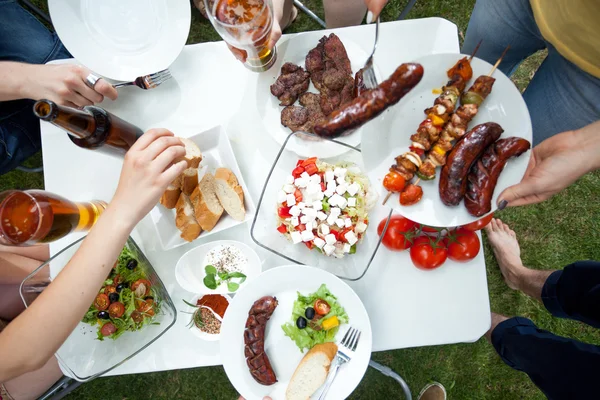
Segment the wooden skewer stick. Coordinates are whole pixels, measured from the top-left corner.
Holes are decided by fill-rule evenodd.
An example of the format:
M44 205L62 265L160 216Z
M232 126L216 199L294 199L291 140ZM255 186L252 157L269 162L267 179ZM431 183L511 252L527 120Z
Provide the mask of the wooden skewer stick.
M473 59L477 52L483 40L482 38L475 48L473 52L469 58L468 61L471 61Z
M490 72L489 72L488 76L491 76L495 71L501 62L503 58L507 52L510 48L510 45L508 45L503 52L500 57L495 64Z
M394 192L389 191L388 192L382 203L382 205L385 205L388 200L393 193Z

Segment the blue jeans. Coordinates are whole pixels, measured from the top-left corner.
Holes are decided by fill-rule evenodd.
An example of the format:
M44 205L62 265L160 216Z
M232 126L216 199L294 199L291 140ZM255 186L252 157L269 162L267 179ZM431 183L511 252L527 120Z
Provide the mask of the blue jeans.
M534 145L557 133L580 128L600 119L600 80L584 71L566 59L548 42L543 38L535 21L529 0L477 0L468 27L462 53L471 54L479 40L483 40L476 56L492 64L496 62L507 45L511 46L499 67L501 71L510 76L524 59L539 50L548 49L548 55L537 71L523 95L532 119Z
M64 47L56 34L51 32L31 14L23 8L14 0L0 0L0 61L12 61L36 64L43 64L56 59L71 58L70 54ZM19 100L0 102L0 174L7 172L19 165L26 159L41 149L40 130L39 121L33 113L32 108L34 101L24 99Z

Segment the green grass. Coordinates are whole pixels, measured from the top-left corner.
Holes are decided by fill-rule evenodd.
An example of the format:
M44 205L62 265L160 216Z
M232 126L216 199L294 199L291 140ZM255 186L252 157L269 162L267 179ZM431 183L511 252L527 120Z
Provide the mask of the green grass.
M505 210L497 214L517 232L521 244L524 263L532 268L543 269L556 269L581 259L600 259L600 220L595 216L600 215L600 202L593 200L600 198L600 172L587 175L561 194L540 205ZM544 399L543 395L524 374L511 369L502 362L493 349L483 338L475 343L416 348L374 353L373 359L391 367L405 378L416 397L421 387L433 379L444 384L452 399ZM68 397L75 400L102 399L235 399L237 395L221 367L215 367L101 378L85 384ZM530 318L540 327L560 335L600 345L600 333L580 323L551 317L542 305L519 293L508 289L504 283L488 243L484 240L491 310L508 316L519 315ZM419 0L408 18L440 16L456 23L461 33L465 32L474 0ZM366 399L403 398L398 385L390 379L370 369L353 395L352 399ZM42 175L13 172L0 177L0 190L11 188L43 188ZM209 23L194 9L189 44L220 39ZM545 56L543 51L527 59L512 78L515 83L522 91ZM320 29L319 25L301 13L286 33ZM405 0L391 0L383 14L383 20L394 20L405 4ZM322 1L304 0L305 4L323 18ZM41 155L29 160L29 165L41 165ZM46 0L37 0L43 7ZM389 318L395 318L392 311Z

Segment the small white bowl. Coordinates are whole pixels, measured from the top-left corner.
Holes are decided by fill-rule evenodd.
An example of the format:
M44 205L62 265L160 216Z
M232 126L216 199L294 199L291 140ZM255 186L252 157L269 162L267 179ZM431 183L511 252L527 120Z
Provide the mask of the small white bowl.
M192 326L189 328L192 333L199 338L206 341L216 341L220 339L220 334L210 334L202 331L192 323ZM206 294L201 294L194 297L190 303L195 305L199 299ZM190 312L194 312L198 307L192 307L188 305L188 309L186 311ZM221 295L226 298L231 305L232 298L226 294ZM215 317L223 322L221 318L214 312ZM185 314L189 315L189 319L188 323L191 322L192 314Z
M262 262L255 251L245 244L237 241L227 240L208 242L189 251L182 256L177 263L175 271L176 279L180 286L187 291L192 293L211 294L220 294L235 293L239 292L244 285L262 272ZM230 292L226 283L223 283L214 290L207 288L204 284L203 280L206 275L205 270L204 260L208 252L219 245L228 245L237 247L247 259L247 264L243 273L246 275L246 279L235 292Z

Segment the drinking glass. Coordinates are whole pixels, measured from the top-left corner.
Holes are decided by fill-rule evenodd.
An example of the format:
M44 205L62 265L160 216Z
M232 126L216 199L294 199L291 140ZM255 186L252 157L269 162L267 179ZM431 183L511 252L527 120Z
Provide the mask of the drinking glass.
M226 43L245 54L246 58L244 65L253 72L262 72L268 70L275 62L277 57L275 46L272 50L267 47L270 38L273 22L273 8L271 0L204 0L208 16L213 26Z

